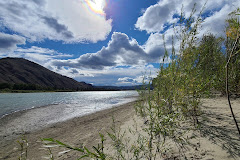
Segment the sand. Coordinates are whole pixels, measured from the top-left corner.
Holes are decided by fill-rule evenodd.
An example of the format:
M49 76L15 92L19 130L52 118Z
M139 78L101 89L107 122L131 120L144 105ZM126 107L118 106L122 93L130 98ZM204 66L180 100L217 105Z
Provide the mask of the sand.
M217 97L211 98L202 99L200 106L203 114L199 118L200 128L193 131L188 132L183 136L190 139L186 142L190 143L184 146L186 147L182 150L187 158L187 159L196 160L240 160L240 135L239 135L232 117L231 114L226 97ZM147 133L141 131L141 127L147 127L143 125L145 121L140 118L135 114L130 120L121 125L121 131L128 131L130 127L133 131L137 125L138 130L137 132L143 135ZM158 157L155 159L164 160L173 160L184 159L184 156L179 156L179 150L174 143L170 140L166 140L165 145L171 149L165 157ZM239 127L240 125L240 99L232 99L231 102ZM137 134L126 132L125 137L129 137L132 141L136 140ZM188 123L184 125L193 125ZM188 138L193 137L194 135L194 138ZM113 154L113 152L110 153Z
M26 138L29 144L28 151L28 159L43 159L44 156L48 155L48 151L42 149L42 144L40 140L42 138L53 138L69 144L74 146L78 146L85 145L91 148L91 146L96 145L100 140L99 132L105 134L109 130L112 125L112 117L114 116L117 126L119 126L130 119L135 112L134 107L134 101L120 106L105 110L81 117L76 118L69 120L65 122L58 123L46 128L39 130L31 132L26 133ZM18 159L20 154L19 150L20 146L16 141L22 138L20 134L16 139L14 135L13 138L9 140L9 137L1 137L0 146L0 159L5 159L14 160ZM59 155L58 154L59 151L63 151L65 149L60 149L53 153L56 154L55 159L77 159L80 155L76 152L69 152L65 154Z
M136 115L134 108L135 101L127 104L113 108L105 110L89 115L72 119L64 122L59 123L43 129L29 132L26 135L29 145L28 150L28 159L43 159L50 153L45 149L43 149L43 145L39 138L53 138L76 147L83 145L90 148L100 142L99 132L106 135L112 125L112 116L114 116L117 128L120 127L122 131L126 131L126 136L131 139L136 139L135 135L128 133L129 127L134 128L136 124L140 128L144 125L144 121ZM240 139L231 115L226 98L224 97L215 97L217 98L202 99L201 107L203 112L202 118L200 119L201 129L193 132L189 132L186 136L196 135L196 138L190 140L184 151L185 155L190 159L219 160L236 160L240 159ZM15 142L21 137L9 139L2 137L0 144L0 159L16 159L20 156L19 145ZM80 154L75 151L69 151L63 148L56 148L52 150L55 159L68 159L70 160L79 158ZM240 99L236 99L232 101L232 105L236 118L240 124ZM105 144L108 153L115 154L111 150L111 142L108 137ZM175 159L180 159L177 152L179 151L172 149L172 154ZM58 154L63 151L67 151L64 153ZM161 157L160 159L165 159Z

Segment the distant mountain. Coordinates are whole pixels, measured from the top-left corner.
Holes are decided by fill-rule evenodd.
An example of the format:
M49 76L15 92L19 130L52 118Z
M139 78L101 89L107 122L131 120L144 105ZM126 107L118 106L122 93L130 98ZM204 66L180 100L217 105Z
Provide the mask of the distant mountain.
M56 73L47 69L40 65L25 59L21 58L3 58L1 59L0 60L0 84L4 84L5 83L13 85L19 84L28 85L36 85L43 88L47 88L65 90L94 90L94 87L90 84L88 84L84 82L77 82L77 81L73 79Z

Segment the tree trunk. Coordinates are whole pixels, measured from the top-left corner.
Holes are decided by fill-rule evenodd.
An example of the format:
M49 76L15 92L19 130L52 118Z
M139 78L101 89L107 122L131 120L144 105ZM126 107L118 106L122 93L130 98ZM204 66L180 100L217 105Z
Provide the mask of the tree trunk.
M231 112L233 118L239 134L240 136L240 130L235 117L231 104L229 92L228 77L228 64L227 62L226 69L226 93L228 102Z
M239 36L238 34L235 42L231 50L231 52L229 56L227 56L228 58L228 60L225 67L226 67L226 93L229 106L229 107L231 111L231 113L233 117L234 121L238 131L240 137L240 130L236 119L232 108L230 99L229 90L229 85L228 81L229 77L229 65L234 51L236 47L237 43L238 42L240 37Z

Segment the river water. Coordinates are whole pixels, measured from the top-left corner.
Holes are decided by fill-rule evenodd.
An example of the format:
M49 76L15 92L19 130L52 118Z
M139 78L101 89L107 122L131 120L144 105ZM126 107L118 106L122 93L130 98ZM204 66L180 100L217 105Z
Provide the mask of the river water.
M137 99L138 93L135 91L93 91L89 92L63 92L41 93L1 93L0 96L0 135L10 134L10 133L22 131L29 131L44 127L50 124L65 121L72 118L82 116L88 114L94 113L94 112L110 108L130 102L131 102Z

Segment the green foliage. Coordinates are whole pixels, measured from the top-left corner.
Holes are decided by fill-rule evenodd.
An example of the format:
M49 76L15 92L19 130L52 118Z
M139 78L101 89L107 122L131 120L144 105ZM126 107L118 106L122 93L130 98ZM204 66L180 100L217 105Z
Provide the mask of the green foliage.
M17 141L18 145L19 143L20 148L19 149L20 153L20 157L19 155L18 160L27 160L28 152L28 142L25 136L22 136L20 140Z
M198 71L199 77L200 78L202 78L203 82L207 83L207 84L204 89L212 90L213 89L217 90L224 94L225 91L225 85L224 87L225 81L225 75L224 68L226 63L226 59L224 53L222 52L223 48L222 47L224 39L220 37L221 38L216 38L214 35L210 34L208 35L204 35L197 49L198 51L196 59L197 65L196 67Z
M41 90L48 89L34 84L16 84L4 83L0 83L0 90L6 89L13 90Z
M5 89L11 89L12 87L12 85L8 83L0 83L0 90Z
M157 77L153 81L154 91L143 91L139 93L142 99L136 109L137 113L146 119L147 125L145 129L148 134L149 143L148 152L150 158L157 154L157 150L160 154L163 151L165 140L171 138L181 149L188 139L184 139L184 135L187 131L186 126L183 126L184 122L191 120L194 128L199 126L198 117L201 112L199 106L201 97L209 95L212 91L217 90L223 93L224 89L224 67L226 63L224 54L222 51L223 38L216 38L211 34L203 36L203 38L199 41L197 34L198 34L198 28L202 21L200 12L198 18L194 19L195 8L193 8L192 13L189 18L185 18L183 12L179 25L175 27L176 35L172 37L172 48L171 53L165 46L165 54L163 58L163 62L161 66ZM176 53L174 42L175 41L174 37L176 37L180 44L178 52ZM170 63L166 64L165 60L170 57ZM156 149L154 151L153 147L154 145Z
M231 80L233 80L234 88L236 90L232 90L236 93L234 94L238 94L239 90L239 84L240 80L239 79L240 77L239 70L236 71L236 69L239 69L239 65L240 65L239 61L240 43L240 22L238 18L239 18L240 12L240 8L238 8L238 9L230 14L232 17L226 22L228 22L227 35L228 39L227 39L229 43L228 42L227 54L226 73L226 91L229 107L234 121L240 137L240 129L239 127L231 105L230 96L231 93L230 81ZM229 80L229 77L230 78L232 79ZM230 35L229 33L230 31ZM232 44L231 42L232 40ZM230 45L230 49L229 47Z
M240 71L239 73L240 67L240 39L240 23L239 18L240 10L239 8L228 15L231 17L227 20L227 25L226 34L227 38L226 40L227 56L228 74L229 72L228 78L229 76L229 90L230 94L240 94Z
M116 159L126 159L124 158L124 154L123 152L125 148L125 144L124 146L123 141L124 133L121 134L120 129L118 131L115 125L115 121L113 116L113 124L111 128L111 132L109 132L107 133L111 140L112 140L113 144L112 146L113 146L116 152L115 155Z
M82 155L78 158L81 159L89 157L87 158L93 158L97 160L104 160L106 159L106 155L103 150L104 148L104 142L105 140L104 135L100 134L99 134L101 138L101 144L97 144L99 145L97 147L93 146L93 151L91 151L86 147L73 147L60 141L50 138L43 138L42 141L45 145L44 147L49 149L50 157L50 159L54 159L53 156L53 155L50 149L53 146L57 145L58 147L62 147L75 151L80 152Z
M37 86L33 84L14 84L12 88L14 90L37 90Z

